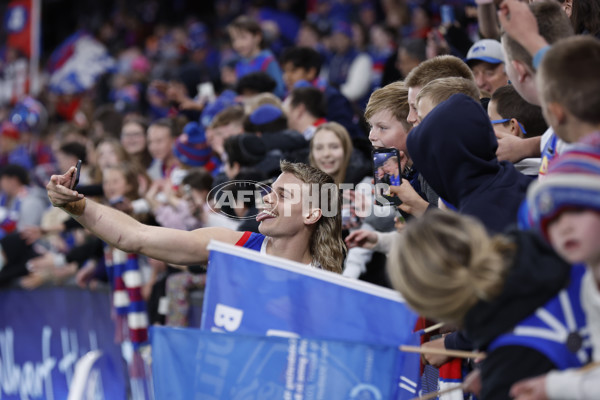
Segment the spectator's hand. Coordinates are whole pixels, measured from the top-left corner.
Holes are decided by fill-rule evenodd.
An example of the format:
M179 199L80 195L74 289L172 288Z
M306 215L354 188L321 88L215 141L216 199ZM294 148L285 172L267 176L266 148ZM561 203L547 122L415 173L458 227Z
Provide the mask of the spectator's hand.
M390 194L398 197L403 203L398 207L403 211L417 217L422 216L428 208L429 203L426 201L417 193L408 180L402 179L401 185L397 186L390 186Z
M406 226L406 222L404 218L400 216L395 216L394 219L394 226L397 232L401 232L404 228Z
M445 355L431 354L423 354L423 358L426 363L438 368L449 361L451 357ZM430 349L436 349L445 350L444 337L438 339L427 342L422 345L423 348Z
M426 47L426 55L427 59L430 59L440 55L450 54L450 48L447 42L441 32L437 29L433 29L427 34Z
M345 241L348 249L355 247L361 247L367 249L373 249L377 243L378 239L376 232L368 230L357 230L352 232L346 237Z
M85 288L89 287L93 289L96 286L94 281L92 279L94 275L96 267L96 263L92 261L87 261L82 267L75 275L75 280L78 286Z
M34 272L38 272L51 271L54 267L54 256L52 252L45 253L47 254L30 259L27 263L27 267L29 271Z
M73 165L64 175L52 175L49 182L46 187L49 199L54 207L63 207L69 203L77 201L83 198L84 196L75 191L70 188L74 182L76 169Z
M512 163L517 163L527 157L521 153L521 149L523 149L522 142L523 139L517 136L511 134L503 133L495 133L498 143L498 147L496 151L496 155L499 161L508 161Z
M476 396L479 397L481 389L481 377L479 369L475 369L469 373L464 380L463 385L463 389L465 392L472 393Z
M28 275L21 278L20 283L21 287L30 290L36 289L46 283L49 277L48 273L37 272L33 272Z
M44 233L43 232L41 228L42 227L34 226L28 226L24 228L23 228L20 233L21 238L25 241L27 245L30 245L34 243L42 237Z
M198 100L191 99L186 97L187 98L182 99L180 103L179 104L179 109L181 110L185 110L202 111L206 105L206 101L201 99L201 100L196 101Z
M512 398L519 400L548 400L545 387L546 381L546 375L536 377L520 381L516 383L511 387L510 394Z
M546 40L539 34L537 20L531 11L527 2L523 2L516 0L504 0L500 5L498 12L498 16L501 26L508 35L520 44L533 56L540 49L548 44Z
M168 83L166 92L167 98L170 102L177 103L179 105L186 100L190 100L188 96L187 90L184 84L179 82L172 81Z

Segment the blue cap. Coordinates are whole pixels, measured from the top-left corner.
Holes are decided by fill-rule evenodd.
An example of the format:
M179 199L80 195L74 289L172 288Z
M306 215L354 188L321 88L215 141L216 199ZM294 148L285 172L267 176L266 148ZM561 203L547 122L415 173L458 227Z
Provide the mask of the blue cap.
M482 61L493 64L505 63L505 61L501 43L499 41L491 39L484 39L476 42L472 45L467 54L465 61L468 65L472 61Z
M251 114L249 118L250 122L256 125L261 125L269 123L274 121L279 118L283 115L283 111L278 107L274 105L270 104L265 104L260 106Z

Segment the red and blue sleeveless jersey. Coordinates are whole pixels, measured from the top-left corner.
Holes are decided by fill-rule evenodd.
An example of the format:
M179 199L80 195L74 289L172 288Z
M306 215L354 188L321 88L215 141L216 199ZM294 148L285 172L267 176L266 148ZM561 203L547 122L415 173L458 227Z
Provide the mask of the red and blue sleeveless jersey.
M266 238L266 236L259 233L249 232L251 231L246 231L243 235L238 241L235 245L238 246L254 250L260 252L264 241Z

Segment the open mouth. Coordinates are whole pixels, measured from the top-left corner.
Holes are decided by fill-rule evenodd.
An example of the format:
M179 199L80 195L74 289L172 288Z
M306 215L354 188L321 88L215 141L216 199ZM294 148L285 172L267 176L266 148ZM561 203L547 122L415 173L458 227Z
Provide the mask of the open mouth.
M271 211L267 210L264 210L258 214L256 218L257 223L258 222L261 222L268 219L275 218L277 217L277 214Z
M577 249L579 245L579 243L575 240L572 239L565 242L564 247L567 251L572 251Z

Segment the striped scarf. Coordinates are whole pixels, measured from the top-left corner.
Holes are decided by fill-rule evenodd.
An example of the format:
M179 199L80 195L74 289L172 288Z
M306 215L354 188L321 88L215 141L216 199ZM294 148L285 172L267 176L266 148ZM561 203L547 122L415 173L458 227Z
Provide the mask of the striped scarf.
M142 277L138 261L138 255L126 253L110 246L105 246L105 260L107 272L113 293L113 304L116 314L116 331L117 342L122 342L127 332L134 348L137 349L148 341L148 319L146 309L146 304L142 297L141 291L142 281Z

